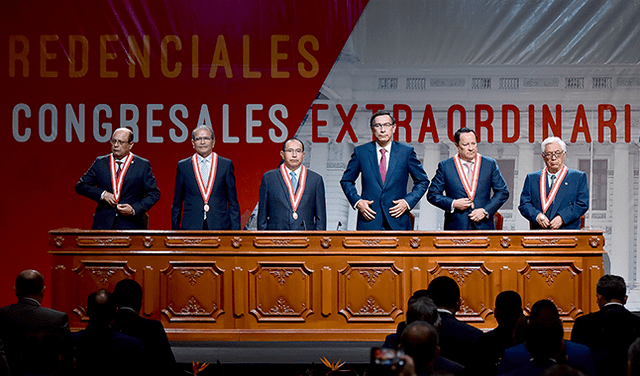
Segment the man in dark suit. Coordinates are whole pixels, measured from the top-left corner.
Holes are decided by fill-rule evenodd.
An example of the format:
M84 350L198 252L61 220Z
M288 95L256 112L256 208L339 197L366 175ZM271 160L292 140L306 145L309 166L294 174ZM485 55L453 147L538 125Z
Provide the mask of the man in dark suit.
M143 229L147 227L145 214L156 204L160 197L160 191L157 186L149 161L130 152L133 145L133 132L126 128L118 128L113 134L111 140L112 153L97 158L89 169L74 187L77 193L98 202L93 220L92 229Z
M587 346L571 341L562 340L564 349L562 353L558 354L557 361L565 363L570 366L579 370L589 376L595 376L596 372L593 361L592 354ZM532 357L532 355L525 343L521 343L505 350L498 365L498 374L502 375L528 365ZM560 320L558 310L554 303L549 300L544 299L536 302L532 305L529 319L529 323L539 318L548 318L551 320ZM530 331L528 327L525 327L525 341Z
M440 276L431 281L427 289L427 293L436 305L441 318L441 322L439 330L441 351L440 355L453 361L461 364L472 372L477 370L481 367L478 347L482 331L468 324L458 320L454 314L460 309L461 305L460 289L456 281L449 277L445 276Z
M509 191L495 160L481 155L477 151L477 136L474 130L467 128L462 128L455 132L455 144L458 151L457 155L439 163L438 168L427 193L427 198L429 202L445 211L444 230L491 230L495 228L493 216L509 197Z
M34 270L25 270L18 275L15 285L15 292L19 302L12 305L0 308L0 340L4 345L6 356L12 375L68 373L72 366L68 319L67 314L47 308L41 306L44 292L44 277L38 272Z
M532 229L580 229L580 217L589 209L589 194L586 173L568 168L564 165L566 154L566 143L557 137L549 137L542 142L541 146L543 158L546 166L543 170L528 174L525 180L520 199L519 211L530 223Z
M624 305L627 299L626 290L626 284L623 278L615 275L603 275L596 284L596 299L601 310L576 318L571 335L571 341L587 345L593 354L597 374L618 375L626 375L627 367L627 351L630 346L640 334L640 318L626 309Z
M112 296L114 303L118 309L113 324L113 328L118 331L129 336L142 340L145 350L147 369L149 375L173 375L177 373L177 368L176 361L163 326L160 321L144 318L139 315L142 305L142 288L137 281L130 279L123 279L116 284Z
M396 121L388 111L379 111L372 116L370 122L371 131L375 141L356 147L340 182L342 189L350 203L358 211L357 230L411 230L410 211L420 200L429 186L429 180L413 148L392 140L396 127ZM358 194L355 183L361 174L362 194ZM411 192L407 193L408 179L410 175L414 183Z
M87 313L89 320L86 329L72 334L71 338L74 348L76 371L78 375L110 376L115 375L129 375L133 376L144 375L147 367L143 344L141 340L123 334L113 329L111 325L116 311L115 306L111 300L111 295L106 289L101 289L89 295L87 302Z
M279 168L270 171L264 174L261 183L260 188L257 230L326 230L326 212L325 189L322 176L306 168L302 163L304 156L304 144L296 138L290 138L284 144L280 153L283 161Z
M214 130L202 124L192 132L192 144L196 152L193 156L180 161L177 167L173 202L171 211L172 219L172 229L207 230L240 230L240 211L237 197L234 167L231 160L221 157L212 151L215 144Z

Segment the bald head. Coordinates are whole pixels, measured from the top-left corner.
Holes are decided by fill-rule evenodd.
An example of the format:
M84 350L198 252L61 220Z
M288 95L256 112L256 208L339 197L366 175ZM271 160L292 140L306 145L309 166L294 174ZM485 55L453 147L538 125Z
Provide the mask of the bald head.
M30 269L31 270L25 270L20 273L16 279L15 288L15 293L18 298L26 298L26 297L35 299L41 302L44 294L44 277L38 271Z
M400 347L404 350L406 354L412 357L416 366L416 370L424 370L432 367L433 360L439 356L438 335L436 328L432 325L423 321L415 321L407 325L401 336L400 343Z

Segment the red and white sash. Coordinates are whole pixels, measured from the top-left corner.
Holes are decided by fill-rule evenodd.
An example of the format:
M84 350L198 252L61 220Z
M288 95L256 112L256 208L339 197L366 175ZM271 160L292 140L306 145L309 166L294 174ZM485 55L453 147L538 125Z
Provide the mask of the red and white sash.
M454 156L454 162L459 176L465 190L469 199L473 202L477 189L479 176L481 163L481 155L477 153L474 163L474 172L472 181L470 183L467 179L467 175L464 170L462 162L458 154Z
M129 153L127 157L125 158L123 166L121 166L121 170L120 174L118 178L116 178L116 162L112 153L110 156L110 167L112 188L116 203L118 203L120 198L123 181L125 175L132 161L133 157L133 153Z
M192 155L192 163L196 179L205 205L207 205L211 194L214 181L217 169L217 165L218 157L217 153L213 152L212 155L212 159L211 168L208 181L205 185L202 179L198 161L197 154Z
M290 200L294 214L294 219L297 219L297 209L300 203L306 184L307 170L305 166L301 166L300 175L298 182L298 188L297 193L294 194L294 189L291 183L290 178L287 173L285 167L284 163L280 165L280 171L288 190Z
M560 186L567 173L568 169L565 164L563 165L551 190L547 197L547 168L545 167L542 171L540 179L540 193L542 208L542 212L546 214L547 211L551 205L554 200L556 196Z

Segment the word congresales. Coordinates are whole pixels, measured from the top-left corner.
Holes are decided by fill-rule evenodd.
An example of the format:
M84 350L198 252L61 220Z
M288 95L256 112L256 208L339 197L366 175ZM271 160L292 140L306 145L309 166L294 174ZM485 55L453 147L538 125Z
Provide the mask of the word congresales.
M597 133L597 143L618 142L618 138L629 144L632 138L631 120L632 112L631 105L627 104L617 107L612 104L600 104L588 110L581 104L574 108L564 108L559 103L553 108L547 104L537 107L531 104L524 110L513 104L503 104L498 109L486 104L476 104L472 110L456 103L446 109L446 124L437 124L432 105L426 104L421 121L413 121L413 113L419 113L407 104L394 104L391 110L397 121L396 140L399 136L399 128L404 130L405 142L412 143L414 132L418 131L417 142L424 142L428 134L434 143L440 143L440 132L445 128L449 140L453 141L455 130L466 126L474 128L480 141L494 142L494 133L499 134L501 143L514 143L520 141L522 128L526 126L529 144L554 135L564 139L563 124L572 124L569 142L574 143L579 139L591 143L593 139L591 132ZM84 104L72 105L67 103L63 110L50 103L45 103L38 108L36 117L30 106L20 102L12 108L12 134L15 141L26 142L37 132L38 138L45 142L53 142L59 137L60 121L63 117L65 142L72 142L74 136L81 142L85 142L87 126L97 142L107 142L116 126L133 128L137 143L140 136L141 113L140 106L133 104L120 104L116 116L111 105L99 104L88 110ZM269 140L274 143L283 143L288 137L288 125L284 123L289 118L287 106L276 103L267 109L261 104L245 104L244 119L230 119L229 104L223 104L216 116L222 122L213 122L208 104L200 104L199 114L195 123L190 121L190 111L185 104L174 104L166 110L164 104L148 104L144 107L146 132L144 141L148 143L163 143L165 138L158 135L158 128L167 126L163 119L168 118L170 122L169 137L172 142L179 143L186 141L190 134L190 130L200 125L208 125L218 132L218 124L222 125L221 143L241 143L241 137L238 133L238 125L231 129L230 122L238 124L245 120L244 143L264 143L264 138L255 134L257 128L268 129ZM356 144L360 141L352 124L360 106L354 103L348 110L341 104L335 104L335 110L339 116L342 124L334 142L341 143L347 138ZM333 113L329 104L315 104L311 107L312 143L329 143L329 137L321 135L323 128L328 126L327 118L331 118ZM371 114L385 108L385 104L367 104L363 107ZM588 117L587 112L597 114L597 118Z

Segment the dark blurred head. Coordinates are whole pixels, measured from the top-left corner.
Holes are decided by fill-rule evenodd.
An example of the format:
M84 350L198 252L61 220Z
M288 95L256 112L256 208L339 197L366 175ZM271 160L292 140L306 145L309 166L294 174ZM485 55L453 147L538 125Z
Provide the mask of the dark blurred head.
M18 298L31 297L41 302L45 286L44 285L44 278L42 274L35 270L24 270L17 276L15 284L15 293Z
M519 294L515 291L507 290L509 291L504 291L497 295L495 302L495 318L499 325L515 325L518 319L523 315L522 310L522 300Z
M427 290L429 296L438 307L442 307L453 310L453 312L457 312L460 298L460 289L456 281L449 277L445 276L440 276L431 281Z
M439 355L438 338L438 334L436 328L430 324L422 321L415 321L408 325L401 335L400 342L400 346L406 354L411 356L415 362L416 370L419 371L431 368L432 361Z
M102 325L109 325L115 316L116 308L111 299L111 294L105 289L101 289L90 294L87 301L87 314L90 319L90 323Z
M423 321L428 323L437 328L440 323L440 316L434 303L430 298L424 296L416 298L412 297L409 301L406 316L406 320L407 324L417 321Z
M538 301L532 306L530 314L530 320L533 320L538 317L544 316L548 316L559 319L559 315L558 310L555 304L549 300L543 299Z
M138 282L132 279L123 279L116 284L113 293L113 297L114 304L117 308L126 307L131 308L137 312L140 311L142 302L142 288Z
M562 349L564 332L561 320L550 316L540 316L530 321L526 331L526 336L525 345L534 360L538 360L555 359L560 353Z
M585 374L578 370L568 365L564 364L555 364L548 368L547 368L543 374L543 376L586 376Z
M619 276L611 275L604 275L598 280L596 288L596 293L602 296L605 302L609 302L615 300L625 304L626 301L626 284L623 278Z
M640 336L631 344L628 350L627 357L628 355L628 376L640 376Z

